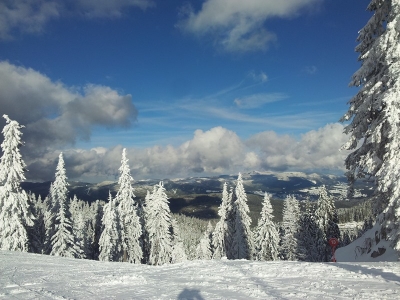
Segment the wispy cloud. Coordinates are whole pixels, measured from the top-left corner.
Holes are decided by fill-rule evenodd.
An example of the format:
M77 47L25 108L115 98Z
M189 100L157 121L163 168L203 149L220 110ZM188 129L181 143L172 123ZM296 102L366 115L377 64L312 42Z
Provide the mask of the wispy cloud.
M318 68L316 66L312 65L313 66L308 66L304 67L302 71L307 74L310 75L314 75L318 72Z
M276 35L264 28L264 22L268 19L275 17L285 18L297 15L302 9L309 8L321 2L321 0L287 0L283 1L267 0L206 0L202 5L201 9L196 12L189 4L183 7L180 15L183 16L177 26L186 32L200 36L209 35L213 36L216 44L223 49L229 52L247 52L265 50L277 39Z
M264 105L264 104L271 103L283 100L287 98L288 98L288 96L282 93L261 93L259 94L255 94L235 99L234 102L235 103L237 107L245 109L251 109L260 107Z
M29 33L39 33L43 31L48 22L68 15L77 15L89 18L118 18L122 16L126 10L132 7L137 7L144 10L151 7L155 6L154 0L116 0L110 1L88 0L14 0L10 1L0 1L0 39L11 39L16 32Z

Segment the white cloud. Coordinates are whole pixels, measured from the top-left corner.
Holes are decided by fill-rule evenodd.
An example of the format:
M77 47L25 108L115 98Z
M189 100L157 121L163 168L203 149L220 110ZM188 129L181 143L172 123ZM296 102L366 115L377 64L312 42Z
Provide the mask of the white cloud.
M29 154L35 156L35 153L42 153L48 149L52 149L72 144L78 139L89 139L93 127L98 126L110 128L127 127L136 121L137 111L133 104L131 95L121 95L110 87L94 85L88 85L82 88L69 88L60 82L54 82L44 75L32 69L17 66L3 61L0 65L0 105L2 112L26 126L24 130L24 138ZM4 125L4 120L0 120L0 125Z
M261 94L256 94L235 99L234 102L239 108L243 108L248 109L257 108L262 106L265 104L280 101L287 98L287 95L280 93L259 93Z
M93 18L103 17L110 18L121 17L126 10L131 7L138 7L144 10L155 5L153 0L62 0L14 0L10 1L0 1L0 39L4 39L11 38L15 32L34 33L38 33L43 31L46 24L53 19L69 15L82 15L86 17Z
M195 12L190 6L185 6L182 13L184 16L177 26L187 32L202 36L210 34L214 37L216 43L226 51L235 52L242 52L263 50L267 49L268 45L276 40L275 34L270 32L264 28L264 22L268 19L275 17L285 18L295 16L304 8L309 8L322 0L287 0L283 1L267 0L206 0L199 11Z
M242 139L234 132L222 127L215 127L207 131L196 130L192 138L176 147L170 145L163 147L155 146L144 149L128 148L128 156L132 174L136 179L149 178L168 178L197 175L228 174L243 171L259 170L272 171L292 170L310 172L321 170L342 171L344 167L344 159L347 153L339 151L340 146L345 143L346 137L343 133L343 125L335 123L327 125L317 130L309 131L298 139L287 135L280 135L272 131L262 132L253 136L246 140ZM67 173L70 179L83 178L105 178L114 179L118 172L123 147L119 145L108 149L76 150L64 151ZM28 178L35 175L36 179L47 180L51 179L54 174L58 151L49 151L44 155L28 161Z
M309 75L313 75L317 73L318 69L316 66L312 65L313 66L307 66L303 68L303 72Z
M268 76L263 72L262 71L258 73L254 71L252 71L248 73L248 76L257 82L259 82L264 83L268 81Z

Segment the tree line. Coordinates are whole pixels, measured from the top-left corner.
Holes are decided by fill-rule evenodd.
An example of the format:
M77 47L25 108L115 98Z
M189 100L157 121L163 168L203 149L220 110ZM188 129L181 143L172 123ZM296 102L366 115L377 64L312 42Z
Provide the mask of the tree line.
M210 259L287 260L330 261L330 251L327 242L330 237L340 238L337 214L333 198L329 196L324 186L320 188L318 201L314 203L307 201L305 210L301 211L299 201L291 194L284 200L283 221L279 224L275 223L269 193L264 195L260 217L257 225L252 228L242 176L239 172L235 187L230 187L224 182L218 214L220 218L214 227L210 222L194 239L186 228L181 233L177 219L170 212L167 192L162 181L149 191L144 199L137 199L134 193L133 182L125 149L123 148L117 194L113 197L110 192L108 202L98 200L90 205L76 198L68 199L68 185L63 154L59 155L54 182L51 183L48 196L44 199L25 192L19 184L25 179L24 173L25 164L18 150L23 143L21 139L21 125L5 115L6 125L3 129L4 140L1 146L3 153L0 163L0 221L5 225L0 228L0 249L7 250L27 251L57 256L158 265L179 262L189 259Z

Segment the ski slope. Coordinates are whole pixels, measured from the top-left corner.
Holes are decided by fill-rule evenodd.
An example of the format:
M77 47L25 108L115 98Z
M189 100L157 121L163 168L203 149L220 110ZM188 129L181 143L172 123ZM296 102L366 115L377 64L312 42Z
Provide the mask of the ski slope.
M0 299L198 299L359 299L400 299L400 262L337 263L277 262L231 261L225 260L201 261L189 261L184 263L161 266L135 265L127 263L115 263L73 259L18 252L0 251Z

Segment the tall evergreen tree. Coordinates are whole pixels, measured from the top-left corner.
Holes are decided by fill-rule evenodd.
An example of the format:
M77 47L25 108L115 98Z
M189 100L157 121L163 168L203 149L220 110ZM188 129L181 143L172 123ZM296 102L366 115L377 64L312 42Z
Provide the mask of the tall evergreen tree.
M24 126L20 125L17 121L12 120L6 115L3 116L7 122L2 131L4 138L1 147L3 154L0 161L0 249L4 250L25 251L29 251L29 240L28 235L29 227L34 225L33 220L34 218L31 212L28 202L28 196L24 190L22 190L20 183L25 180L24 170L25 164L20 154L19 147L23 145L21 138L22 135L21 130Z
M51 250L50 255L69 257L81 258L83 254L82 250L73 233L71 219L68 202L68 192L67 187L68 185L65 167L62 153L60 153L55 176L55 180L53 183L51 191L51 197L56 204L58 210L56 213L54 234L51 238Z
M283 219L282 224L283 235L281 243L281 254L284 259L287 260L293 261L298 259L298 235L299 223L298 224L300 212L299 204L296 198L292 195L288 195L284 201L283 215Z
M319 249L324 248L326 244L325 238L323 232L318 225L317 220L315 214L315 210L314 206L311 201L306 200L306 207L304 212L300 216L299 222L298 239L298 256L299 260L315 262L322 261L319 253Z
M185 252L183 242L180 233L179 227L175 219L171 217L171 225L170 229L172 238L172 248L171 259L171 263L177 263L182 262L187 260L187 256Z
M147 209L148 217L147 225L149 237L149 247L150 251L149 256L149 263L152 265L161 265L170 263L172 258L173 244L171 232L171 215L168 203L168 199L162 180L158 185L154 195L151 198L151 200Z
M278 260L279 254L279 234L277 229L273 221L273 211L272 206L270 200L270 195L267 193L265 193L261 212L261 216L258 222L257 229L256 227L254 236L255 252L255 257L257 260L264 261Z
M344 132L350 135L349 141L344 145L345 149L354 150L346 159L347 176L350 184L350 195L353 191L353 185L356 179L373 175L376 181L375 200L375 210L377 214L383 212L379 219L388 235L395 249L400 250L400 187L399 183L400 171L398 164L400 160L400 108L399 104L400 94L400 17L400 0L371 0L368 9L373 15L358 35L359 44L356 49L360 54L361 67L354 75L349 85L359 87L358 93L349 101L349 111L342 117L341 121L350 121L350 124L346 126Z
M323 234L321 237L322 241L320 243L321 247L319 252L323 261L330 261L331 254L331 250L328 242L330 238L340 238L340 233L339 228L337 224L338 220L333 198L329 196L324 185L319 189L319 193L318 206L316 212L316 218L319 226Z
M213 229L211 223L209 222L206 230L196 249L196 258L202 260L208 260L212 258L212 245Z
M233 209L231 201L229 195L226 181L223 186L222 197L222 201L218 213L220 219L216 225L213 233L212 234L212 240L213 258L218 259L227 256L227 251L231 244L232 238L232 223L229 218L230 214Z
M241 173L239 173L236 186L235 191L236 198L234 204L234 215L235 229L233 237L232 245L233 257L235 259L252 259L253 247L254 247L253 242L252 232L250 228L251 222L249 215L249 209L247 203L247 196L244 189L243 185L243 181Z
M127 261L133 263L141 263L143 256L142 246L141 242L142 230L140 220L138 214L138 206L134 199L135 197L134 192L134 188L132 187L133 179L130 173L130 169L128 164L128 160L126 156L126 150L124 147L122 154L121 166L119 170L120 171L119 184L119 189L116 196L116 201L119 206L118 206L121 223L122 250L123 254L123 261Z
M115 201L109 192L109 201L103 206L104 212L102 219L103 229L99 241L99 261L122 261L121 248L121 233L118 212Z

